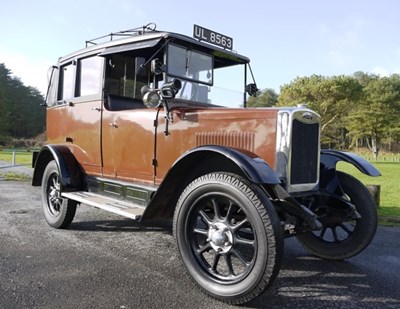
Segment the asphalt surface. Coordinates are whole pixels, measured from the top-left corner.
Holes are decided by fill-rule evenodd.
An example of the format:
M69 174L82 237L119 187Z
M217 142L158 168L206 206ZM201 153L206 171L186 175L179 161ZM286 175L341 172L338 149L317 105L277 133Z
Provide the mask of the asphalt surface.
M0 180L0 308L117 308L121 309L130 308L400 308L400 228L379 227L376 236L370 246L358 256L344 261L327 261L311 256L293 239L286 239L284 260L281 272L271 288L262 296L248 305L239 307L228 306L203 295L187 278L178 256L173 236L166 231L150 227L143 227L132 221L86 206L79 207L74 221L68 230L53 229L45 223L41 210L40 189L31 187L29 182L13 182Z

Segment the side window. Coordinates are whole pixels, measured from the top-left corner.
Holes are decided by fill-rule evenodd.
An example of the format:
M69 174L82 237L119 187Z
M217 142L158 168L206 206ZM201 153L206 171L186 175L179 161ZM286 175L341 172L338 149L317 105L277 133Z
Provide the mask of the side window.
M106 72L105 83L105 90L107 94L117 95L122 96L133 98L140 99L142 98L141 89L142 86L148 84L148 77L144 74L136 74L135 57L131 56L126 56L115 54L107 58Z
M62 66L60 70L60 78L58 96L58 100L66 100L70 99L74 97L74 82L75 64L73 63L69 63L69 64Z
M77 96L83 96L99 94L101 90L102 82L102 69L104 58L96 56L92 57L86 58L79 60L78 65L79 71L79 75L77 79L78 84L77 91Z

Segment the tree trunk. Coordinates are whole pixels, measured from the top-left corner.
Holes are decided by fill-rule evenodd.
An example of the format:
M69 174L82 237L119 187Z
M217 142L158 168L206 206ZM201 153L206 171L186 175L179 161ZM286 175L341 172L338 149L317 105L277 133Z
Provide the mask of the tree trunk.
M367 136L366 140L368 147L373 153L374 158L375 162L378 158L379 149L378 145L378 141L377 134L372 133L369 139Z

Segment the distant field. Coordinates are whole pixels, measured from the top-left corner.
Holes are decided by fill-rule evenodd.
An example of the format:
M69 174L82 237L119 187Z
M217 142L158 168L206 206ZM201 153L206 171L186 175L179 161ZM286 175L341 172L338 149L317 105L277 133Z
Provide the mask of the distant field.
M397 157L391 156L382 157L381 161L373 162L371 163L381 172L382 176L378 177L370 177L361 173L360 171L353 166L347 163L341 162L338 163L338 169L354 176L366 185L371 184L381 186L380 205L378 212L380 217L396 217L400 219L400 171L400 163L397 159ZM31 166L32 156L32 152L16 152L15 160L17 165L25 165L29 168ZM0 151L0 161L12 162L12 152L6 151Z
M17 151L15 154L15 163L18 165L26 165L31 168L32 156L32 152L22 151ZM10 151L0 151L0 161L12 162L13 158L13 153Z

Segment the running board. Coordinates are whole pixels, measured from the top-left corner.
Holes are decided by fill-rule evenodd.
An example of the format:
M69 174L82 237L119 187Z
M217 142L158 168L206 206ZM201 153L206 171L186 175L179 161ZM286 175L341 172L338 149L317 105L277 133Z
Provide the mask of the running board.
M129 218L136 220L139 220L144 212L145 208L133 204L103 196L94 193L83 191L76 192L63 192L61 195L66 198L91 206Z

